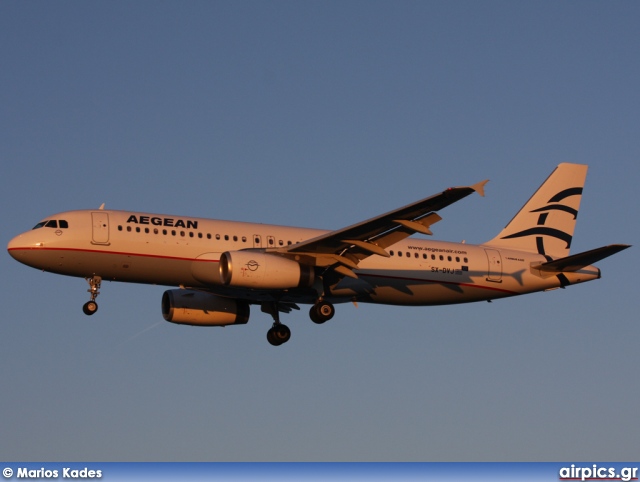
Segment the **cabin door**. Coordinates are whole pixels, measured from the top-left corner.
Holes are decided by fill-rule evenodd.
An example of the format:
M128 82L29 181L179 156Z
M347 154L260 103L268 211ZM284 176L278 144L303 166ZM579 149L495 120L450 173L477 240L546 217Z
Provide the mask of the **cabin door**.
M501 255L499 251L494 249L485 249L488 261L488 272L487 281L498 282L502 282L502 264Z
M92 220L92 240L93 244L109 244L109 222L108 213L102 212L91 212Z

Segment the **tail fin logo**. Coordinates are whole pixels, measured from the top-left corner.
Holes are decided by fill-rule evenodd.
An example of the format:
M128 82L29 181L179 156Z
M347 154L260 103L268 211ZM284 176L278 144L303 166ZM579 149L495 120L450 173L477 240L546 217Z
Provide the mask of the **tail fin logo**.
M536 245L539 254L546 255L543 236L548 236L567 242L566 250L570 249L573 235L562 230L546 226L545 225L550 212L555 211L560 211L565 212L573 216L574 221L577 219L578 211L570 206L559 203L570 196L581 196L583 191L583 187L573 187L559 192L548 200L548 205L531 211L531 213L540 213L536 227L526 229L503 237L500 239L508 239L521 238L531 236L536 236Z

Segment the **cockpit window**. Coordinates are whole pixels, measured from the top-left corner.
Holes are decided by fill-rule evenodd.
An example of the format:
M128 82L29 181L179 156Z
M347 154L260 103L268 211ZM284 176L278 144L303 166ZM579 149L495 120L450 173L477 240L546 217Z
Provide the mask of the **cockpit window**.
M31 229L38 229L43 227L54 228L58 228L67 229L68 227L68 222L65 220L47 220L40 222L35 226Z

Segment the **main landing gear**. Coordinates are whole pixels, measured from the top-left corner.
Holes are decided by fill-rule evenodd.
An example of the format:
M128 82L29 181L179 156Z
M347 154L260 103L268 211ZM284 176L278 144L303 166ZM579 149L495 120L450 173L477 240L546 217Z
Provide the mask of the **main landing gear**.
M318 300L311 308L309 314L312 321L317 324L322 324L329 320L333 317L335 313L335 309L333 305L329 302L323 300Z
M285 343L289 340L291 336L291 332L289 328L285 325L278 322L274 322L273 326L268 330L267 335L267 339L270 344L274 346L278 346Z
M288 313L293 309L299 309L296 304L280 302L264 302L261 307L262 311L271 315L274 319L274 323L267 333L267 339L270 344L274 346L279 346L290 340L291 336L291 332L289 328L280 322L280 312ZM310 308L310 318L314 323L321 324L327 321L333 317L335 313L334 305L324 300L319 300Z
M262 311L271 315L274 319L274 323L267 333L267 339L270 344L274 346L279 346L289 341L291 334L290 329L285 325L281 323L279 317L280 311L288 312L292 309L300 309L294 304L289 304L274 302L264 302L261 307Z
M287 325L280 324L280 312L289 313L292 309L299 310L298 306L292 303L280 303L276 301L272 302L267 302L263 303L261 308L264 313L269 313L273 318L273 325L267 332L267 341L274 346L279 346L287 342L291 339L291 331Z
M87 315L93 315L98 309L98 305L95 300L98 295L101 284L101 277L97 276L93 276L92 278L86 278L86 281L90 284L90 289L86 291L90 292L90 301L89 301L83 305L83 312Z

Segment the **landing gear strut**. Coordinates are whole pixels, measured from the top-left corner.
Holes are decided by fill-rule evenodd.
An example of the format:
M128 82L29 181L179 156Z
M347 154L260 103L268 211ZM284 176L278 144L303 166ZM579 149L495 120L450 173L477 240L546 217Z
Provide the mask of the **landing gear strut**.
M90 301L89 301L83 305L83 312L87 315L91 315L95 313L98 309L98 305L95 300L98 295L101 284L101 277L97 276L93 276L92 278L86 278L86 281L90 284L90 289L86 291L90 292Z
M291 334L290 328L280 322L279 318L280 308L278 302L274 302L272 303L263 303L261 307L263 312L271 314L274 320L272 327L267 331L267 339L270 344L274 346L279 346L289 341ZM285 308L286 311L290 311L291 307L287 309Z
M322 300L318 300L311 308L309 314L312 321L317 324L321 324L329 320L333 317L335 313L335 309L333 305L329 302Z

